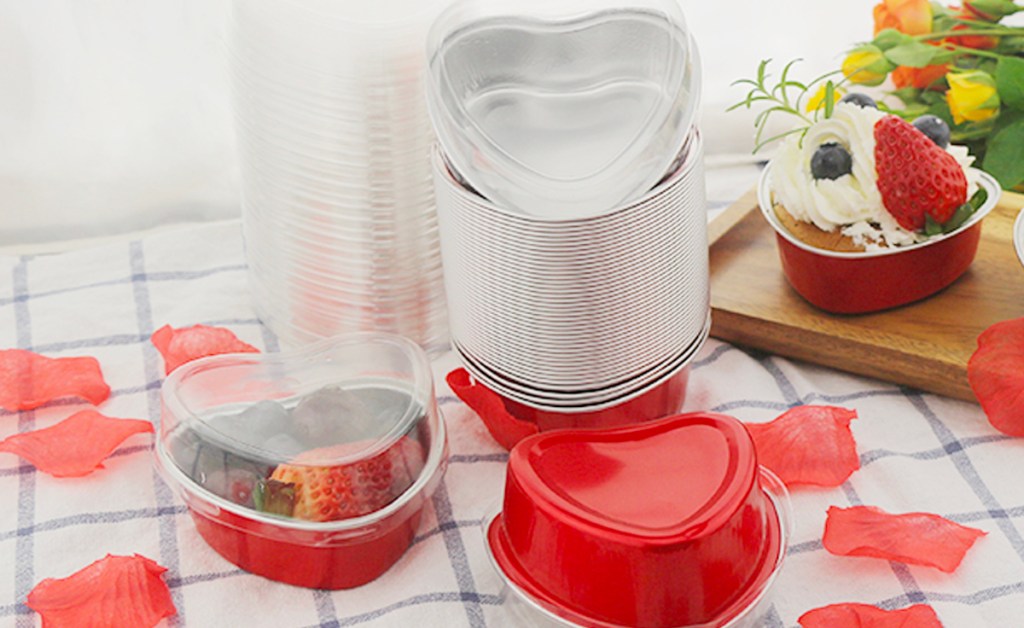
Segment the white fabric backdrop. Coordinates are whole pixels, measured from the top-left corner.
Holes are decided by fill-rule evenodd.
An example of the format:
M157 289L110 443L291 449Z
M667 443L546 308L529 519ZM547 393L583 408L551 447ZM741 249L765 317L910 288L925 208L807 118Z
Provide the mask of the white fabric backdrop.
M238 214L237 172L220 29L228 0L182 0L155 2L115 0L0 0L0 247L77 239L135 231L164 224L231 217ZM837 66L848 44L870 37L872 0L821 2L817 0L679 0L703 53L705 93L702 121L710 155L749 152L752 116L737 113L726 116L722 110L742 93L728 85L739 76L751 76L760 58L807 58L805 76Z

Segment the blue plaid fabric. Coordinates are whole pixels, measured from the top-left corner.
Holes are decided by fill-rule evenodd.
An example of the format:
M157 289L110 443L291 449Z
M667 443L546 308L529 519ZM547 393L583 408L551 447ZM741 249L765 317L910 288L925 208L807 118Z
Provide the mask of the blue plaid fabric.
M835 404L856 409L860 417L851 425L859 444L862 467L839 489L800 489L793 492L794 530L786 563L776 586L768 626L796 626L799 615L810 609L835 602L865 602L893 609L916 603L932 604L946 626L1019 626L1024 605L1024 451L1022 443L995 433L977 406L746 350L710 340L694 364L685 409L723 411L746 421L768 421L795 404ZM151 435L132 436L93 476L60 480L40 473L11 454L0 455L0 626L38 626L39 618L24 605L26 594L44 577L64 577L107 554L143 554L162 564L178 611L170 626L440 626L511 626L500 605L500 582L491 569L484 549L482 521L498 507L507 459L472 413L446 390L443 375L458 365L450 354L436 361L437 393L450 430L451 464L411 550L376 582L354 590L329 592L300 589L251 576L222 559L200 540L184 507L152 468ZM114 392L98 409L109 416L160 419L159 391L164 365L148 339L156 327L201 324L227 326L245 341L271 352L278 349L274 338L255 318L246 293L244 256L237 222L173 230L139 240L52 256L0 257L0 348L21 347L51 356L91 355L97 357ZM871 504L892 512L929 511L986 531L955 574L874 559L831 556L820 545L827 507ZM0 437L55 424L83 406L59 400L33 412L0 412ZM711 210L723 209L752 183L757 169L709 170Z

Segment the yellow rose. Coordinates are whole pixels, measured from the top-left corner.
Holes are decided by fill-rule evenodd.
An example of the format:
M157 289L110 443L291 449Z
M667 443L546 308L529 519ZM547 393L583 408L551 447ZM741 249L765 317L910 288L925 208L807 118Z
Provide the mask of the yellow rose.
M889 73L895 68L885 57L881 50L875 46L868 44L857 48L850 52L842 64L842 72L851 82L862 85L875 86L881 84Z
M821 84L813 96L811 96L806 105L806 111L812 113L823 107L826 93L826 84ZM836 87L833 91L833 104L837 103L843 96L846 92Z
M1000 102L994 80L990 75L982 71L977 70L968 72L950 73L946 77L950 87L945 96L956 125L965 121L980 122L994 117L999 114Z

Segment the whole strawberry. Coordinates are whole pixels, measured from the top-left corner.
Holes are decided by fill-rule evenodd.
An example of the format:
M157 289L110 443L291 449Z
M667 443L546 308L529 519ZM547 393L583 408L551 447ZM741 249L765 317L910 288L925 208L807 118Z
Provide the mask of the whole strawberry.
M333 521L362 516L381 509L393 501L415 482L424 464L424 452L419 443L407 437L403 437L389 448L367 460L331 466L315 466L321 461L345 457L363 448L367 443L354 443L310 450L301 454L289 463L279 465L272 473L271 480L294 486L294 506L292 516L299 519L321 522Z
M885 208L903 228L913 231L920 231L925 225L927 214L938 224L944 224L967 199L967 182L963 170L953 156L941 148L914 126L898 117L890 115L878 121L874 128L877 185Z

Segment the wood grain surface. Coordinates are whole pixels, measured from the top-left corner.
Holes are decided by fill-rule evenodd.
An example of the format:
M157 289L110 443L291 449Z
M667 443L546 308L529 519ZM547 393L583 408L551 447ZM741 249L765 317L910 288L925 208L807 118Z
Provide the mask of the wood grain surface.
M1013 221L1024 204L1024 196L1004 192L1000 202L983 223L981 241L975 261L965 274L945 290L925 300L888 311L859 315L836 315L823 312L804 301L787 283L780 267L774 233L757 208L756 194L751 190L709 225L711 282L712 335L732 343L962 399L975 400L966 377L966 364L976 347L976 336L995 322L1024 316L1024 269L1016 257L1012 240Z

